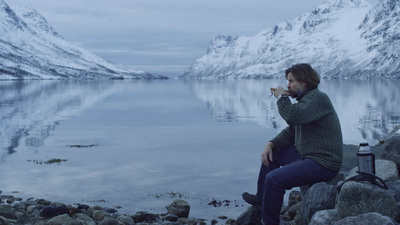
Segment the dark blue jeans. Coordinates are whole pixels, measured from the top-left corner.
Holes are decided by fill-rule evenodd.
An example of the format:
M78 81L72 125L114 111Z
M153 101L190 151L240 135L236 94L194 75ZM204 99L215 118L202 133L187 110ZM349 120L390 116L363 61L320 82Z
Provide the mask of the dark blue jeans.
M265 225L275 225L279 224L279 219L285 191L297 187L308 184L313 184L319 182L331 180L337 175L338 171L329 170L313 160L307 158L301 157L298 151L294 145L292 145L278 152L273 152L273 162L270 162L269 167L267 167L262 163L258 180L257 196L262 200L262 207L261 214Z

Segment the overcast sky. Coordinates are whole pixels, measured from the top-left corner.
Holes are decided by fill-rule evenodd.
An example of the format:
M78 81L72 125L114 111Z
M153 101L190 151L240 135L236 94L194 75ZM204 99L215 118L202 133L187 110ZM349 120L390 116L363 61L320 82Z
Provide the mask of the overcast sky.
M67 40L96 54L112 62L129 66L136 69L156 74L171 76L179 75L198 58L205 54L210 41L215 35L253 36L260 32L269 28L280 22L293 19L303 13L310 12L324 0L183 0L62 0L4 0L9 6L26 6L35 9L42 14L56 31Z

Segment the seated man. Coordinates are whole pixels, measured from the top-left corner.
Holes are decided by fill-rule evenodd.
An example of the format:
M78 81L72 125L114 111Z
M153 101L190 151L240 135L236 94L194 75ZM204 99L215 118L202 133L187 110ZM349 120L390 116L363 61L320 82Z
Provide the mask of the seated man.
M343 152L343 145L341 128L339 119L329 97L317 88L320 81L319 76L309 64L298 64L286 69L285 74L288 83L286 91L281 87L271 88L277 100L277 105L280 116L287 122L288 126L266 144L261 154L261 166L259 175L256 196L245 192L242 197L248 203L260 207L263 225L278 225L285 190L289 190L295 187L330 180L336 176L341 167ZM289 96L298 100L294 104L290 102Z

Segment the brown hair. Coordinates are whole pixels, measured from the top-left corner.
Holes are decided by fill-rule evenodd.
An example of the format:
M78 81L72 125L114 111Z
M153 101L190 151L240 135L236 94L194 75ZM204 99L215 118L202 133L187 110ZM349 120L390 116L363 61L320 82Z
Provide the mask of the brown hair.
M292 73L296 80L305 83L307 88L312 89L316 88L320 82L320 77L318 73L308 64L304 63L300 63L302 64L297 64L287 69L286 68L285 75L287 79L289 75L287 74Z

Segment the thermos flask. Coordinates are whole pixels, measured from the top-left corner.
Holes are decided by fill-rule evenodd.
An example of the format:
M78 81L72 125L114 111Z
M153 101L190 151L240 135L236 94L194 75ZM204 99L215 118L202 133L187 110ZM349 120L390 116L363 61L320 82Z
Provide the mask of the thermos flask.
M358 171L373 174L375 174L375 156L372 152L370 148L368 143L360 143L359 146L359 151L357 152L358 166Z

